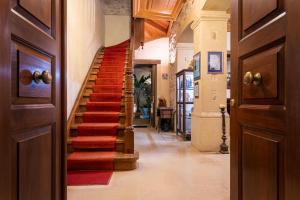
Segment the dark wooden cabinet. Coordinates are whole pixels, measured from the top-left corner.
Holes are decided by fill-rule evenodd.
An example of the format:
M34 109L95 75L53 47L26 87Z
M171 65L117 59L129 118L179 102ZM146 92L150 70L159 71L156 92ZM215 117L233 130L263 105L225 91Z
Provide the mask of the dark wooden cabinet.
M181 134L184 139L186 140L190 140L191 138L191 114L193 107L194 96L193 75L193 70L186 69L181 71L176 74L176 125L177 134Z

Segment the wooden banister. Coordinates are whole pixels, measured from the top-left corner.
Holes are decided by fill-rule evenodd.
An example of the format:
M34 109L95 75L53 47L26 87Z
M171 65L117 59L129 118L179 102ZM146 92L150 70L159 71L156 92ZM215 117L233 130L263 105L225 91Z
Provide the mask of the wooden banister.
M125 101L125 117L126 115L125 122L125 153L134 153L134 137L133 122L133 118L134 96L134 92L133 71L133 62L134 44L132 38L130 41L130 45L127 51L127 61L125 69Z

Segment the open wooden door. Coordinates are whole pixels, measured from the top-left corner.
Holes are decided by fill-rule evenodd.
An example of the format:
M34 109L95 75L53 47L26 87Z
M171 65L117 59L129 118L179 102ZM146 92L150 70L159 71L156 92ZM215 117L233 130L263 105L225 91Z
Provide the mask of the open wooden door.
M63 198L63 178L62 167L63 163L62 144L63 133L62 128L62 90L61 43L61 0L0 0L0 90L1 94L0 103L0 200L58 200Z
M232 61L231 138L231 200L300 200L300 85L299 81L300 73L300 1L296 0L232 0Z

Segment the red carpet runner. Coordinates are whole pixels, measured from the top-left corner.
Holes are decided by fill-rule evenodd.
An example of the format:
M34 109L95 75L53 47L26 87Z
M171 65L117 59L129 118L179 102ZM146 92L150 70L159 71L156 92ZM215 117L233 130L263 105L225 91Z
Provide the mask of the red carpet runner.
M77 129L78 135L72 139L72 145L74 152L69 155L67 160L68 168L68 185L81 185L104 184L108 184L112 175L114 167L115 148L117 129L119 125L119 121L121 100L123 83L123 76L126 57L126 49L129 44L127 41L118 45L104 49L104 56L98 73L96 82L93 88L93 92L90 96L90 99L86 106L87 111L83 113L83 123L79 124Z

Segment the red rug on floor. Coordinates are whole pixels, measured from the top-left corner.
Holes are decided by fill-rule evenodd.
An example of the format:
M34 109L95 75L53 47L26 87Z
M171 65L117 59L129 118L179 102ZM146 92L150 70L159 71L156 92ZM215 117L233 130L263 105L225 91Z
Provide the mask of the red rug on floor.
M105 48L102 62L98 65L100 66L96 81L89 99L86 105L86 111L82 113L82 123L77 123L77 133L76 137L71 138L71 143L73 151L68 157L67 163L68 167L68 185L81 185L104 184L108 184L114 169L114 161L116 153L116 147L117 133L119 125L123 82L124 71L126 56L126 49L129 44L129 40L116 46Z
M113 172L111 171L70 171L72 172L68 172L68 179L67 179L69 187L70 186L91 185L107 185L109 182L111 178Z

